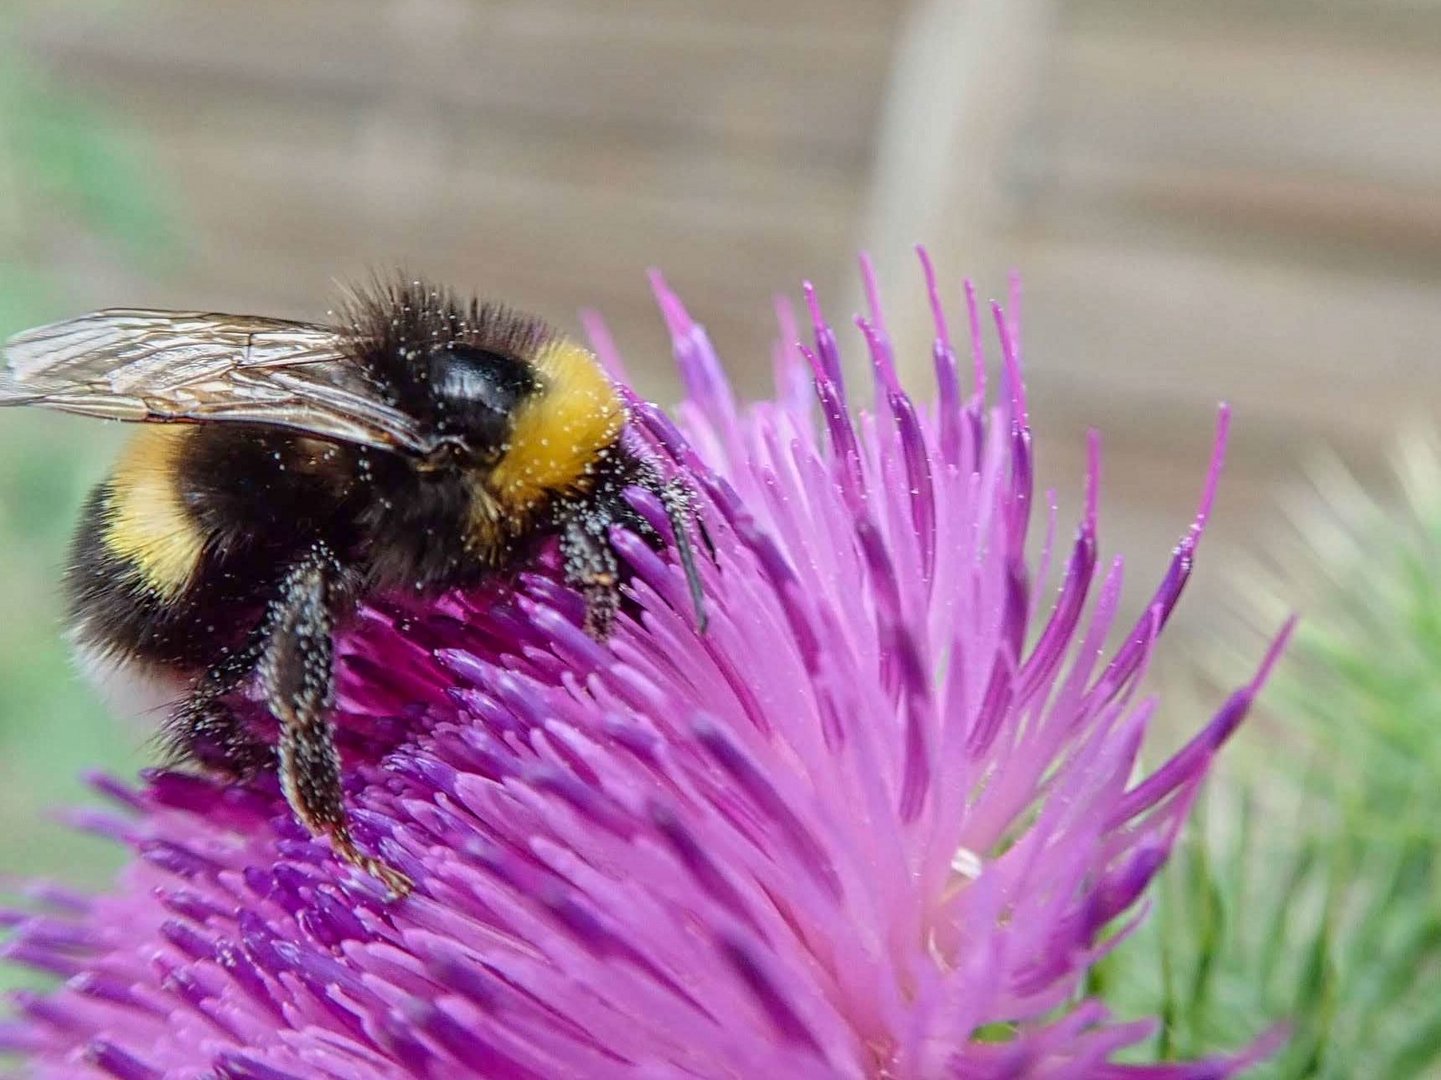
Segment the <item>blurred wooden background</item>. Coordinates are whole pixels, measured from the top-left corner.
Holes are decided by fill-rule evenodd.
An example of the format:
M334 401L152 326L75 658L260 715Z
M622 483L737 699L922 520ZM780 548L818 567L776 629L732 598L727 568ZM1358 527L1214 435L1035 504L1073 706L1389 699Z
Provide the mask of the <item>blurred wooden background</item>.
M36 6L20 27L27 52L139 135L184 241L172 268L142 276L56 219L32 256L60 270L74 309L131 302L321 316L339 279L399 263L568 320L581 305L602 309L647 392L666 401L676 392L642 271L661 266L711 333L747 392L767 388L772 296L812 277L840 324L854 302L854 250L874 250L903 340L924 342L911 242L930 241L955 299L963 272L1000 293L1008 266L1024 273L1026 345L1044 479L1068 494L1078 488L1081 432L1094 424L1106 433L1106 537L1154 572L1184 526L1200 480L1218 398L1237 407L1235 449L1218 520L1221 539L1258 540L1276 513L1273 494L1315 444L1329 443L1371 475L1401 418L1432 413L1441 398L1441 4L1395 0L826 0L602 3L592 0L135 0L99 8Z

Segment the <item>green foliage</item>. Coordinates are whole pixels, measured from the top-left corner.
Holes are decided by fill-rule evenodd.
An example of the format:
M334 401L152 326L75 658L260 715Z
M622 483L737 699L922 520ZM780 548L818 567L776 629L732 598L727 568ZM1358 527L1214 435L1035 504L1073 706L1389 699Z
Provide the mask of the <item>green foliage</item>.
M60 222L73 234L103 239L127 260L152 263L173 248L165 225L166 219L132 138L115 130L113 124L81 98L61 90L6 44L14 35L5 33L8 21L0 15L0 336L5 336L41 316L53 314L63 296L63 287L44 271L43 241L58 232Z
M1254 1075L1279 1080L1304 1077L1404 1080L1441 1075L1441 583L1441 449L1418 437L1400 455L1400 507L1375 502L1339 466L1326 470L1300 521L1300 542L1276 554L1283 571L1251 575L1245 597L1262 622L1275 620L1279 608L1301 607L1304 617L1300 632L1265 698L1272 715L1239 741L1230 772L1210 794L1206 817L1190 835L1164 876L1157 918L1103 966L1107 997L1124 1016L1161 1012L1169 1022L1155 1044L1170 1058L1242 1046L1272 1023L1285 1019L1292 1029L1288 1045Z
M51 816L57 808L85 801L80 773L97 765L131 771L142 762L146 732L116 724L72 670L64 641L57 589L69 533L85 491L99 476L119 433L106 426L58 415L8 412L0 425L0 553L0 671L0 816L8 825L0 839L0 875L63 874L70 882L99 878L116 863L113 846L79 836ZM0 11L0 340L19 329L62 314L71 306L58 252L94 252L130 264L152 264L172 250L161 207L132 138L117 129L112 119L47 78L18 52L14 8ZM5 969L3 981L15 979L14 969Z

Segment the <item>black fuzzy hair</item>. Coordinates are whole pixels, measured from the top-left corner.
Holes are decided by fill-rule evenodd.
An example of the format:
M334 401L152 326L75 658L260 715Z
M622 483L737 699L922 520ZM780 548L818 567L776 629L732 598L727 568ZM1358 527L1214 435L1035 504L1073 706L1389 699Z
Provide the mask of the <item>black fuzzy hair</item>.
M423 411L429 393L427 356L441 346L462 345L528 366L545 345L555 339L556 333L542 320L499 303L463 297L445 286L398 273L390 277L375 276L366 286L352 288L340 313L339 328L346 337L353 356L397 406Z

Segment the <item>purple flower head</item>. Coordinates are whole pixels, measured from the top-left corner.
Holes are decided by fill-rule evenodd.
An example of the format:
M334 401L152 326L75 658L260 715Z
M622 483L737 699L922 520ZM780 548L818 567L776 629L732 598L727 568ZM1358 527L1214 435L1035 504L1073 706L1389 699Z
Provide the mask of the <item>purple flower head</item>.
M1153 773L1139 773L1138 750L1157 703L1139 690L1149 656L1188 578L1221 466L1225 411L1197 517L1139 623L1105 656L1121 593L1121 560L1101 567L1097 552L1098 443L1092 438L1083 517L1051 589L1052 539L1032 565L1026 553L1034 512L1032 453L1014 307L992 306L1002 364L991 402L975 292L967 287L973 372L966 392L933 273L924 263L935 315L936 406L921 407L901 389L871 275L869 315L857 320L873 369L874 409L859 408L813 291L806 290L813 332L802 346L784 309L775 399L740 408L705 335L658 276L654 284L687 389L677 428L654 407L634 401L632 437L691 478L716 558L702 566L709 631L699 633L679 568L627 534L615 538L634 570L632 614L602 646L581 632L582 606L544 562L518 582L408 610L369 607L344 638L339 712L357 840L415 879L416 894L395 904L294 822L273 781L229 788L181 773L150 774L138 790L101 780L121 809L84 819L136 851L113 893L90 899L39 886L5 947L12 960L64 977L54 992L21 996L1 1037L42 1076L288 1077L1222 1077L1255 1055L1182 1065L1127 1066L1111 1063L1151 1025L1114 1022L1079 990L1085 970L1134 925L1214 754L1246 713L1280 646L1193 740ZM664 532L665 514L638 495L637 507Z

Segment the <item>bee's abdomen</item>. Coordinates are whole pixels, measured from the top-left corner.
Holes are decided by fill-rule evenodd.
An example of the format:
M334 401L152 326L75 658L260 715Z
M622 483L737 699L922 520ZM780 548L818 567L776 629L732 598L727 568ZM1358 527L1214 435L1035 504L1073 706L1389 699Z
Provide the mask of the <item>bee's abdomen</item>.
M91 495L74 539L67 581L73 633L89 650L173 668L205 668L249 638L293 557L319 539L342 551L349 540L341 508L352 461L344 452L309 440L246 425L143 426L123 452L112 473Z
M120 661L138 660L173 668L203 668L213 656L232 619L207 619L199 606L204 594L189 581L165 591L156 587L155 562L145 563L145 554L135 547L115 543L117 491L113 478L99 485L89 497L73 540L65 580L72 636L85 655Z
M110 476L90 494L74 536L65 580L72 634L88 654L123 660L139 660L169 668L188 669L207 667L223 650L243 640L253 620L244 603L216 588L217 569L208 528L191 511L180 485L182 458L196 429L174 426L143 427L126 447Z

